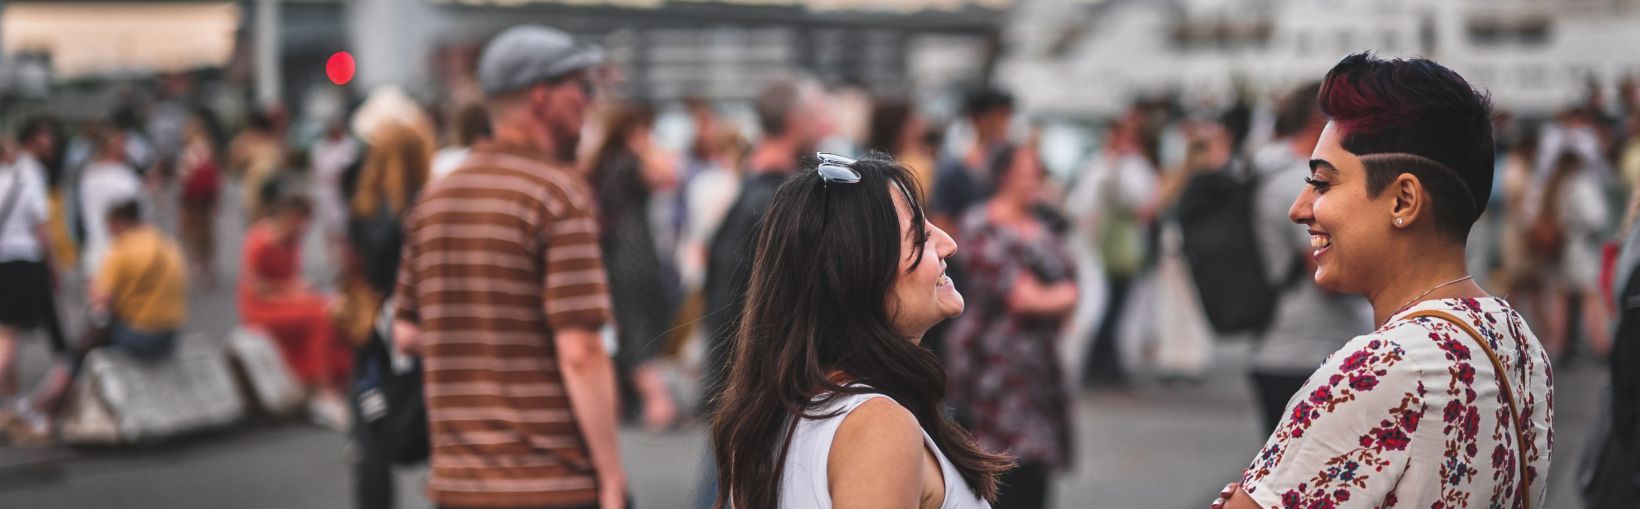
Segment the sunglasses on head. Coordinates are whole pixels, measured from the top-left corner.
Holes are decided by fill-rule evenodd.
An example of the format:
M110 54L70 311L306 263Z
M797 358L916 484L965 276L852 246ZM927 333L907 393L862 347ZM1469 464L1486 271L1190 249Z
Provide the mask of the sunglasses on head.
M829 183L833 182L847 184L858 183L861 179L861 174L850 167L858 161L834 154L819 152L815 155L821 163L815 169L824 182Z

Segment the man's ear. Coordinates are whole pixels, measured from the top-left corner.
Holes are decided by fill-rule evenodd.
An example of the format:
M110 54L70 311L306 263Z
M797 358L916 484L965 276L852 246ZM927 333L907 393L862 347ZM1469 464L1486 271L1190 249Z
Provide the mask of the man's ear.
M543 82L532 86L529 90L529 109L532 111L543 111L550 103L550 97L553 90L553 86Z

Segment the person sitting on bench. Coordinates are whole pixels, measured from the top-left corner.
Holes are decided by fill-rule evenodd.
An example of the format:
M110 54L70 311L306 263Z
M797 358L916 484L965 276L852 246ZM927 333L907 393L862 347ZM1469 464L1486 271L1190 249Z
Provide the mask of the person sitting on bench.
M36 443L49 440L52 430L51 421L88 351L98 347L111 347L139 360L155 360L171 354L187 313L187 272L181 250L173 239L142 219L139 202L128 201L113 206L107 213L107 226L113 241L90 288L91 331L77 353L56 363L30 396L19 399L5 420L5 432L13 443Z

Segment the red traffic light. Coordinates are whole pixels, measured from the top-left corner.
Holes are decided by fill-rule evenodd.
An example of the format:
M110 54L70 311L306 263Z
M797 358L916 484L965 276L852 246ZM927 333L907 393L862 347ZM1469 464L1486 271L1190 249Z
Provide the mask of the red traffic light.
M345 51L337 52L330 56L326 63L326 74L330 81L337 85L344 85L350 82L354 75L356 70L356 63L354 57L349 53Z

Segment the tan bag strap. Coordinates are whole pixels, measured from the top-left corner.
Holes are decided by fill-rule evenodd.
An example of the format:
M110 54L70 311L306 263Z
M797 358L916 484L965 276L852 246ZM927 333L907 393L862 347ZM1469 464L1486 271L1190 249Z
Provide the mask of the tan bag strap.
M1447 312L1436 310L1425 310L1412 313L1405 318L1433 317L1452 323L1470 335L1485 353L1490 360L1497 376L1500 389L1507 400L1512 421L1511 425L1517 442L1517 449L1520 485L1517 495L1525 509L1531 509L1530 491L1526 458L1527 443L1524 436L1523 425L1512 388L1505 367L1490 345L1479 332L1463 320Z

